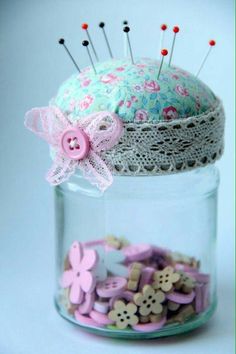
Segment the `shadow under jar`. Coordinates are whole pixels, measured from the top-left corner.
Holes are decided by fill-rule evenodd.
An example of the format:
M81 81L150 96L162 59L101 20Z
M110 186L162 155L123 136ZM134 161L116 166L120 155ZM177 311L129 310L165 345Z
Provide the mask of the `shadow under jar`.
M219 181L219 175L216 167L211 165L188 172L159 176L115 176L112 186L103 194L77 174L55 188L56 234L56 289L55 300L56 308L63 317L91 332L106 336L125 338L152 338L173 335L191 330L205 323L216 309L215 254L217 211L217 192Z

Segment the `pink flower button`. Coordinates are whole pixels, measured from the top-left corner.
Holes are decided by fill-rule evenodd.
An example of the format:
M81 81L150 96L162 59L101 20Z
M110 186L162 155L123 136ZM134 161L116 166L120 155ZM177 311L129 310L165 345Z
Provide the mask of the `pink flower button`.
M78 128L69 128L62 134L60 145L62 150L65 155L71 159L76 160L80 160L84 158L88 155L89 149L89 141L88 136L84 133L82 129Z

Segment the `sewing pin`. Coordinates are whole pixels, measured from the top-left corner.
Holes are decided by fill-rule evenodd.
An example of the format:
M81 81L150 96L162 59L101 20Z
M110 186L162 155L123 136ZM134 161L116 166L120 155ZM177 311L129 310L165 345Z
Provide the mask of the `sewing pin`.
M58 40L59 44L63 45L63 46L65 49L68 55L72 61L76 68L79 72L80 73L81 71L79 67L75 61L73 57L67 47L65 43L65 40L62 38Z

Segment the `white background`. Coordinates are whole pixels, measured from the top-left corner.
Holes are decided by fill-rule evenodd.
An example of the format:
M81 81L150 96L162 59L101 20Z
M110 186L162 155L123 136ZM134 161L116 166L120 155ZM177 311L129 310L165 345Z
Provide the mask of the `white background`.
M233 64L234 60L233 41L233 0L164 0L93 1L73 0L66 1L54 0L1 0L0 5L0 66L1 70L0 169L1 173L0 194L1 199L0 226L0 354L31 354L120 353L154 353L233 354L233 322L234 310L233 299L234 277L233 250L234 246L233 203L234 112L233 101ZM129 20L132 30L130 35L135 56L145 56L156 57L159 46L159 25L165 21L170 27L177 24L181 27L176 43L174 63L192 72L196 71L207 48L208 39L215 37L217 44L200 76L223 101L226 113L226 147L224 156L218 164L221 172L221 183L219 196L218 259L218 288L219 302L217 312L209 323L198 330L178 337L149 341L126 341L102 338L87 334L69 324L59 317L53 307L54 269L53 203L51 189L42 177L50 165L47 146L24 129L23 118L25 111L32 107L45 105L56 92L57 86L75 70L63 50L56 42L63 35L81 67L87 64L87 56L80 44L84 36L80 28L81 22L88 22L98 51L102 59L107 58L107 51L98 24L103 19L107 24L106 29L116 56L122 56L123 38L121 22L125 19ZM165 45L169 47L169 38Z

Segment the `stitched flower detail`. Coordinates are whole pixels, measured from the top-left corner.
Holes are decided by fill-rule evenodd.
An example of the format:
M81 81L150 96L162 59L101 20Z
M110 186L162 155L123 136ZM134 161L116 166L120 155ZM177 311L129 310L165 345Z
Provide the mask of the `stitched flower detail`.
M88 95L84 97L84 99L79 102L79 107L81 111L83 111L89 108L92 103L93 103L94 99L91 95Z
M135 121L139 122L143 122L147 121L148 117L148 114L146 110L139 109L141 110L137 110L135 114Z
M160 91L160 86L153 80L149 81L145 81L144 86L145 91L146 91L151 93Z
M178 84L177 84L175 88L175 90L177 93L178 94L181 96L189 96L189 93L187 89L182 86Z
M167 266L161 271L156 271L154 274L154 280L153 285L154 289L160 289L164 291L165 292L167 292L171 290L174 283L175 283L180 279L180 275L179 274L174 272L174 270L171 266Z
M64 271L61 281L61 286L64 288L70 288L70 296L69 296L71 304L79 304L83 301L83 297L84 293L89 293L93 291L96 285L96 279L92 272L98 261L98 256L96 251L88 249L84 250L80 242L75 241L72 245L69 251L69 261L72 268L68 270Z
M114 309L109 312L108 314L108 318L113 321L114 321L117 327L121 329L125 329L126 327L130 325L131 326L136 325L138 322L138 318L135 314L137 311L137 307L136 305L132 303L128 303L127 305L122 301L118 300L120 301L116 301L114 305Z
M195 286L196 285L196 281L190 276L186 274L186 273L182 271L181 271L176 272L180 275L180 279L175 284L175 288L184 292L185 293L190 293Z
M127 277L128 275L128 268L122 264L121 264L125 259L125 257L122 251L114 250L106 252L104 248L99 246L95 248L98 254L99 258L94 274L99 281L104 281L108 276L108 272L113 273L111 274L119 276L123 277Z
M135 304L139 306L139 312L142 316L146 316L152 313L155 314L159 314L162 312L163 308L164 307L160 304L165 300L165 294L161 291L159 291L155 292L153 288L149 285L145 285L143 288L142 293L138 293L134 295L134 300Z
M177 119L178 117L178 113L175 107L171 106L164 108L162 113L165 120L168 121L173 119Z

